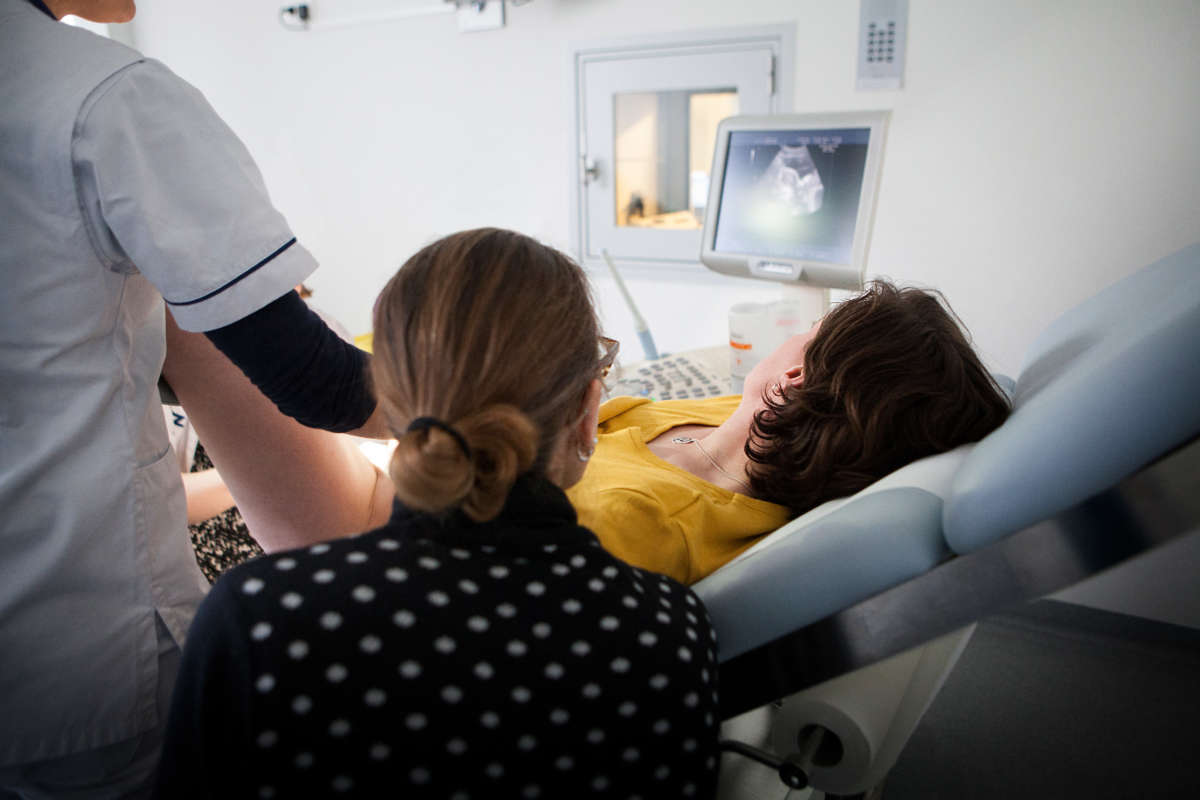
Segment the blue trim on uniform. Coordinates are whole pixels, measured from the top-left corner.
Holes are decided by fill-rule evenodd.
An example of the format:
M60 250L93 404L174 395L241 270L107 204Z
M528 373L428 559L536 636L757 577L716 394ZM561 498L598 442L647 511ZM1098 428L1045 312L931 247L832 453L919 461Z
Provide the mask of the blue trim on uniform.
M41 10L48 16L56 21L58 20L42 0L29 0L30 4Z
M168 305L177 306L186 306L202 302L211 298L231 287L264 266L293 245L298 241L294 237L262 260L224 285L209 293L196 299L185 301L165 301Z

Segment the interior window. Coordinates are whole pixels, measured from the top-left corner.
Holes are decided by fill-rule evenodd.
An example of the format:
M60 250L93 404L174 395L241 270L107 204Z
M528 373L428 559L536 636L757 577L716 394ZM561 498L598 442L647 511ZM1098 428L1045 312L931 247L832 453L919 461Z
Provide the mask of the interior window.
M616 262L636 268L700 269L699 252L717 124L728 116L771 114L790 110L794 30L789 26L767 26L637 39L626 43L603 42L573 50L576 119L571 224L578 257L586 267L606 271L605 252Z
M718 89L623 93L616 95L614 113L615 225L684 230L701 229L707 197L716 128L721 119L738 114L738 96L735 87Z

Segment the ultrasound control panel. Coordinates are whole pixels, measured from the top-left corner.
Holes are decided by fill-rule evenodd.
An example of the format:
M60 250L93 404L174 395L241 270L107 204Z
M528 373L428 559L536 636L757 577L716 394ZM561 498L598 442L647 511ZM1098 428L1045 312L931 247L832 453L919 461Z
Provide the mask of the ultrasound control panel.
M727 360L727 350L717 347L717 353L699 351L694 354L680 354L634 364L623 367L617 380L609 385L608 395L612 397L621 396L646 397L653 400L696 399L730 394L730 385L727 361L723 370L717 365L722 357Z

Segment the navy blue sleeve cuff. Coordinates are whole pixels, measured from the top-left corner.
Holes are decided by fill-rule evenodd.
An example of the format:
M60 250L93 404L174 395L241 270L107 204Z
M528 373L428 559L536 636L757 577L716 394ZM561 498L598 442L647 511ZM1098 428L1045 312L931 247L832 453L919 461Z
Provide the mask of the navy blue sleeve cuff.
M307 305L296 292L292 291L235 323L207 332L208 337L282 412L308 426L338 432L354 430L365 424L376 406L367 375L368 354L337 336Z

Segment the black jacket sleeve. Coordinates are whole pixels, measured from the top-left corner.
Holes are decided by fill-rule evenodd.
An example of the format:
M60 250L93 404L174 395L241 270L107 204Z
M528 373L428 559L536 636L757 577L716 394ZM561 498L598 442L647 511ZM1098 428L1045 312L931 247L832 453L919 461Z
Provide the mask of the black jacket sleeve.
M239 321L206 333L209 339L284 413L311 427L343 432L362 427L376 406L366 372L369 361L367 353L340 339L293 290Z
M187 641L174 687L153 797L157 800L224 800L245 794L245 778L251 766L247 761L255 750L248 710L251 706L252 677L249 673L249 654L246 649L245 624L228 582L218 582L202 603L187 635Z

